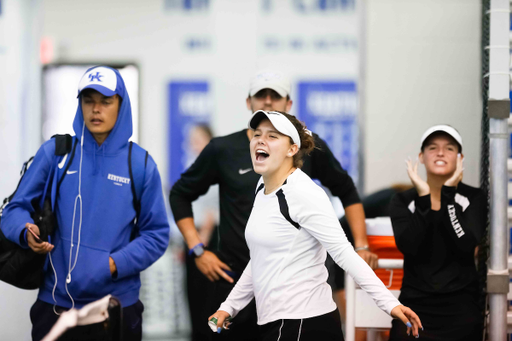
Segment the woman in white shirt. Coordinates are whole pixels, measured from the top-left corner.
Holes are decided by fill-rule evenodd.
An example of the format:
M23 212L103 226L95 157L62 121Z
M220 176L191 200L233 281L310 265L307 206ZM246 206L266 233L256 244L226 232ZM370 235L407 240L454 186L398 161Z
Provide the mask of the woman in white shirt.
M249 128L256 130L250 148L254 171L262 176L258 184L253 208L246 229L245 235L250 251L251 259L238 282L226 300L210 318L217 318L218 333L227 317L234 317L255 297L262 340L343 340L339 315L332 297L331 287L326 283L328 272L324 265L327 250L332 257L375 301L382 310L406 323L408 332L419 338L418 329L422 328L420 319L412 310L402 305L385 287L368 265L356 253L343 232L330 202L325 192L300 170L303 155L313 151L314 143L311 134L294 116L278 112L256 111L249 122Z

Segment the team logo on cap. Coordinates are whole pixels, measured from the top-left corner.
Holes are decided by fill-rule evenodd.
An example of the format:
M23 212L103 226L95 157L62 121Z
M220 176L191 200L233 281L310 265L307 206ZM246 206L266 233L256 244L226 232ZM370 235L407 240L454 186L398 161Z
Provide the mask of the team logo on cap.
M78 89L79 93L86 88L92 88L97 90L107 96L111 96L115 93L117 85L117 78L115 73L112 69L105 67L97 67L85 73L79 83Z
M103 75L99 73L101 72L96 72L96 74L91 73L90 75L89 73L89 78L92 83L95 80L99 81L97 82L102 82L101 77L103 77Z

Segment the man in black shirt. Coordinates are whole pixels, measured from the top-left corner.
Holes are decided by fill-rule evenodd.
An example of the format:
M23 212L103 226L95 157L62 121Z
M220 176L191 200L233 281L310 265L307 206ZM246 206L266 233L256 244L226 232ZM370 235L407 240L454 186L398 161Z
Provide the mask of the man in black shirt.
M257 183L261 176L253 172L249 144L254 132L248 128L238 132L225 136L212 139L189 169L184 172L172 188L170 195L170 202L175 220L190 250L189 255L196 257L195 261L198 268L205 276L215 283L212 312L223 302L249 261L249 251L244 238L245 227L251 211ZM305 157L302 170L312 178L317 179L335 196L339 197L345 208L345 213L354 237L356 252L374 269L377 265L377 256L369 251L367 242L364 211L352 179L336 159L325 142L318 135L313 134L317 148L309 156ZM290 97L290 81L280 72L259 72L252 81L246 104L251 113L260 110L289 112L293 103ZM191 202L207 192L212 184L219 184L220 214L220 223L218 229L218 245L216 250L208 251L203 248L194 224ZM258 332L254 305L250 305L236 317L230 331L223 331L221 335L223 340L250 340L257 339Z

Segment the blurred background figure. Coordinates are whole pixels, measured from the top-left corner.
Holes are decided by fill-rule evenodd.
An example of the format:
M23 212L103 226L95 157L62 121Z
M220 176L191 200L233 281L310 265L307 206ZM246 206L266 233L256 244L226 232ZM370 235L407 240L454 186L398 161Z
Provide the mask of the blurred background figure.
M189 249L185 247L184 251L186 259L186 283L187 295L190 313L191 329L191 341L210 340L211 330L205 322L211 313L209 309L209 304L212 287L211 283L197 268L193 257L187 254ZM215 233L219 218L219 202L218 185L214 185L209 189L207 193L193 202L192 207L194 214L194 220L201 242L207 247L215 250L217 243L216 233ZM195 159L209 142L213 136L211 129L207 124L197 124L190 129L188 143Z
M193 204L193 210L195 213L195 220L201 241L207 246L211 248L215 247L217 241L214 234L215 227L218 223L219 215L218 186L212 186L208 192L196 201ZM207 124L199 124L191 127L189 134L189 145L195 159L214 136L210 128ZM191 162L189 166L193 163Z

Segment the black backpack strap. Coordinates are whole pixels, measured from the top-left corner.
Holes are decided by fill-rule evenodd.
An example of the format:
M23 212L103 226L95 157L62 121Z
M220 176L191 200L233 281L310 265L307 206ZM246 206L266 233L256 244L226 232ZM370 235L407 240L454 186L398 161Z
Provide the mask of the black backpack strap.
M141 207L140 198L142 190L145 170L147 165L148 157L149 156L148 152L139 147L138 146L137 153L141 152L145 152L144 159L144 169L141 169L142 162L138 160L141 160L142 155L138 156L140 157L134 156L133 144L130 140L129 146L128 159L129 174L130 178L130 183L133 199L133 205L136 212L136 222L137 224L140 215ZM136 159L135 164L132 163L132 159ZM134 177L134 168L136 171ZM139 191L136 190L139 188Z
M63 180L69 169L70 165L71 165L75 155L76 148L78 143L78 139L75 139L71 153L68 161L60 179L59 180L57 184L57 193ZM57 150L57 145L58 141L56 139L56 152ZM66 135L69 136L71 135Z
M72 149L73 139L71 135L67 134L61 135L57 134L52 136L52 138L55 138L55 151L54 155L61 156L69 153ZM22 180L34 157L32 156L29 160L24 163L20 172L20 179L13 193L3 200L2 204L0 208L0 217L3 210L8 203L12 200L20 185ZM58 184L59 186L63 179L66 173L64 173ZM74 155L74 148L73 150L73 154L70 160L71 162ZM67 167L69 167L70 163L69 161Z
M69 153L72 149L73 141L73 139L71 135L67 134L61 135L57 134L52 136L52 138L55 138L55 155L58 156L62 156Z
M51 165L50 172L48 176L42 198L39 204L40 209L44 211L48 209L52 213L54 203L53 199L48 199L48 203L46 203L46 198L49 190L51 192L52 187L52 183L58 167L59 156L64 156L63 160L65 161L67 157L72 150L73 138L70 134L65 134L61 135L57 134L52 136L55 142L55 149L54 153L55 157ZM58 196L58 192L60 185L63 180L65 176L66 172L63 173L61 178L56 185L56 197ZM71 163L71 157L69 161L68 159L66 171ZM53 229L48 231L48 235L53 233ZM45 207L45 205L49 205L49 207Z
M136 212L136 218L137 222L140 214L140 202L138 199L136 191L135 185L132 168L132 155L133 143L131 140L129 144L128 162L130 181L131 188L133 199L133 205Z
M9 196L3 200L3 203L0 209L0 213L6 205L11 201L18 189L22 179L24 175L34 158L33 155L31 158L24 163L20 172L20 179L18 183L14 192ZM1 217L1 213L0 215Z

